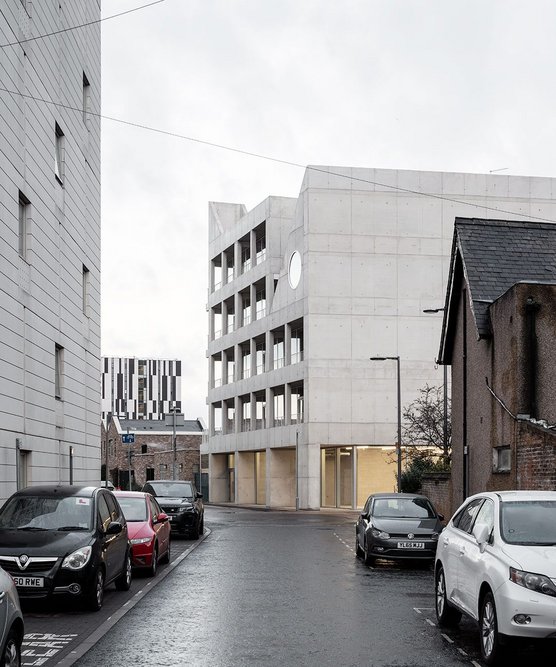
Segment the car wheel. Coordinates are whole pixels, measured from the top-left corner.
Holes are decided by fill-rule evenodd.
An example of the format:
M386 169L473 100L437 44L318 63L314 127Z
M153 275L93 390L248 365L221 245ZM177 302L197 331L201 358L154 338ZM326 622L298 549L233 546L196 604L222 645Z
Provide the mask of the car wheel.
M132 572L131 557L129 551L127 551L125 559L123 569L121 574L115 581L116 590L125 591L129 590L131 584Z
M191 535L190 533L192 539L196 540L199 538L200 532L200 522L198 522L191 531Z
M93 611L99 611L102 607L104 595L104 585L105 581L104 572L101 567L97 567L94 576L92 584L89 590L85 595L86 597L87 607Z
M155 543L153 550L152 558L152 562L151 566L148 570L149 575L153 577L156 576L158 563L158 547Z
M20 667L21 663L21 648L15 631L12 629L8 635L2 651L1 660L1 667Z
M446 594L446 583L444 571L441 565L439 566L436 572L435 579L435 607L437 619L440 626L454 626L458 624L461 618L461 613L449 604Z
M376 560L374 556L370 555L368 551L368 544L366 536L364 545L365 544L363 552L363 558L364 564L370 566L370 565L374 565L375 561Z
M168 541L167 550L165 554L161 559L161 563L168 563L170 562L171 552L171 545L170 538Z
M496 608L493 594L489 591L485 596L481 604L479 620L480 642L481 655L484 662L488 665L495 665L503 656L505 647L502 645L502 641L498 631Z

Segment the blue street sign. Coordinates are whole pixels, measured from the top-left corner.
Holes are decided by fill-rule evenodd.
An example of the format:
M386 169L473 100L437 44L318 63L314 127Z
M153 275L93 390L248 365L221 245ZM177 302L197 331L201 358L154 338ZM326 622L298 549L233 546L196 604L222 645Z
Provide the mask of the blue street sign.
M133 444L135 440L134 434L122 434L122 443L125 444Z

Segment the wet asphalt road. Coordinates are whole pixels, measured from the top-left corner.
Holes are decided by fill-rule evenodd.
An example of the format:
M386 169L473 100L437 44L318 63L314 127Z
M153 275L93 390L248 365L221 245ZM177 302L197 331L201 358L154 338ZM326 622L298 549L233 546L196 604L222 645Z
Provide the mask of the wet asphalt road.
M428 568L379 563L373 568L366 567L353 555L355 513L287 513L211 507L206 509L206 523L212 532L203 543L116 624L76 665L83 667L104 665L165 666L303 666L442 667L480 665L476 626L468 620L448 635L435 626L432 570ZM553 665L553 653L535 650L530 654L521 652L514 664Z

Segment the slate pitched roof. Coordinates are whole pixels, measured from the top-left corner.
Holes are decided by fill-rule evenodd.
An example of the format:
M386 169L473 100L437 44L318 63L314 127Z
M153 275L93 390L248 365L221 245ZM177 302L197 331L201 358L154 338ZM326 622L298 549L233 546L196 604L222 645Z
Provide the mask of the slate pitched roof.
M136 433L152 431L156 431L160 432L165 431L173 433L173 424L166 424L164 420L130 419L120 419L120 423L122 430L126 430L127 428ZM176 432L181 433L185 432L190 433L196 432L203 433L203 427L198 420L184 420L184 424L176 424Z
M556 283L556 224L551 223L496 220L473 218L456 218L442 338L439 359L449 362L451 354L448 349L453 335L454 318L451 314L457 298L457 291L462 277L467 285L478 337L482 338L490 335L489 305L518 282Z

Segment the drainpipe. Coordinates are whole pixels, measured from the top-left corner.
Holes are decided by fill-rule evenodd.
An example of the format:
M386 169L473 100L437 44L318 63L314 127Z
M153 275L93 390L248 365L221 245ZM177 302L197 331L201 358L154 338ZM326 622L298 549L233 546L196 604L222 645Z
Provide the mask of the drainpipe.
M463 382L462 391L463 397L462 414L463 418L462 429L463 451L463 469L462 473L463 489L463 501L469 496L469 458L467 436L467 290L463 291L463 331L462 370Z
M526 321L526 339L525 343L526 351L526 360L527 366L526 370L527 384L527 392L528 414L533 418L538 418L537 392L537 376L538 348L536 332L536 321L537 313L540 308L540 304L531 297L528 297L525 305Z

